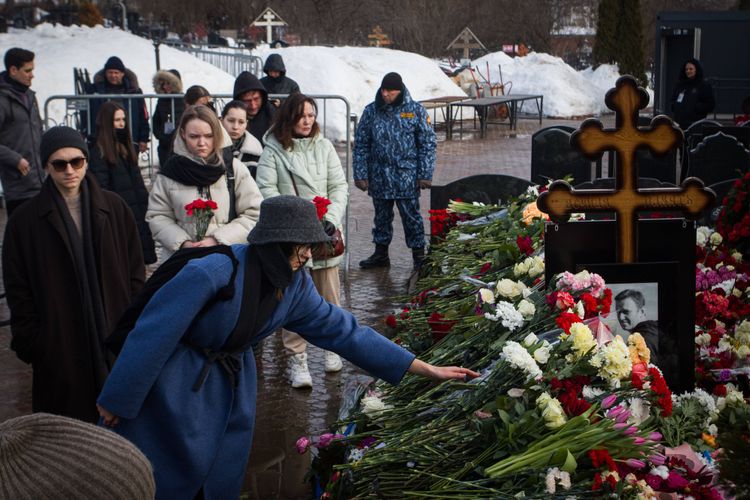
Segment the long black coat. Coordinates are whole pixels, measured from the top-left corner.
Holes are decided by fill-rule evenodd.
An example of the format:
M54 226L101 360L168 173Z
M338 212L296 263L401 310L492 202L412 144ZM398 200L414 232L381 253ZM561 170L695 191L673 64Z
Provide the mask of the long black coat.
M146 188L140 171L137 165L129 165L125 158L119 157L116 165L111 165L102 157L99 148L96 144L90 144L89 170L95 177L103 189L117 193L125 201L132 211L138 228L145 264L151 264L157 261L154 241L149 227L145 220L145 216L148 206L148 200L149 194Z
M673 91L670 103L673 118L683 130L687 129L691 124L704 118L715 109L715 100L712 87L704 78L704 73L700 62L692 58L685 63L691 62L696 68L696 76L691 80L685 75L684 66L681 70L680 77Z
M11 347L21 360L33 364L32 410L68 416L93 422L98 418L95 403L100 387L96 387L89 339L83 334L85 319L74 259L62 216L52 196L53 182L48 178L37 196L18 208L7 223L2 252L3 274L8 305L11 311ZM85 178L90 192L92 234L107 329L100 337L106 337L144 282L145 272L137 228L130 209L118 195L101 190L91 176Z

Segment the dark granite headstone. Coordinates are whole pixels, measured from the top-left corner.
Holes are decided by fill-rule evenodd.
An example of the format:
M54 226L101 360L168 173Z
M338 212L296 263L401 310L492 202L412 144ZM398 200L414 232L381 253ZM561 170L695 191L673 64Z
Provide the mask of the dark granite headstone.
M696 177L704 181L707 186L723 181L739 177L747 171L750 166L750 152L735 138L722 133L717 133L704 139L698 146L689 152L687 176Z
M572 176L575 183L585 182L592 179L592 160L587 158L571 146L570 141L571 133L558 127L550 127L538 131L532 136L531 165L531 181L537 184L544 185L550 180L562 179L568 175Z
M430 209L443 209L447 207L450 200L460 199L466 202L479 202L487 204L499 204L507 202L512 197L517 197L525 192L532 184L527 180L512 176L500 174L485 174L472 176L460 179L443 186L432 186L430 194Z

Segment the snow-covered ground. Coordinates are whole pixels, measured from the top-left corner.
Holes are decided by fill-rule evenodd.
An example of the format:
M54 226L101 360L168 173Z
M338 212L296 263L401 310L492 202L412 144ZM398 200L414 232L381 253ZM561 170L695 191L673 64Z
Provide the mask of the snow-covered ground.
M440 70L436 62L417 54L383 48L302 46L279 49L259 48L254 52L263 58L274 52L282 53L289 76L298 82L303 92L316 95L340 95L351 103L351 112L360 115L366 104L372 101L384 74L390 71L399 72L413 97L418 100L449 95L461 95L461 89ZM146 93L154 93L151 81L156 70L154 48L150 41L116 29L53 26L46 24L27 30L12 30L7 34L0 34L0 52L17 45L37 53L35 77L32 87L37 93L41 107L50 95L73 95L73 67L87 68L92 75L101 68L109 56L116 55L138 75L141 88ZM488 65L493 84L500 81L500 66L504 83L512 82L511 93L543 94L545 115L559 117L577 117L607 112L603 102L605 92L612 87L619 76L615 67L603 66L595 70L576 71L558 58L545 54L534 53L522 58L512 58L499 51L472 62L485 76ZM179 69L185 88L200 83L214 94L232 94L234 77L179 50L162 45L160 49L161 67ZM343 140L346 120L345 109L342 104L331 101L325 107L325 119L328 137ZM56 101L50 108L52 123L60 120L64 112L62 101Z

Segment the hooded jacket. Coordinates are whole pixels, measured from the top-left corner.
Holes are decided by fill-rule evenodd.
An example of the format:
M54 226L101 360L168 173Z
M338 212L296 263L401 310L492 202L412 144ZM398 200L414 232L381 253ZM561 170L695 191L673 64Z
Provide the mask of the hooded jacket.
M39 153L42 131L42 123L35 94L30 88L21 94L9 81L8 72L1 72L0 77L0 176L6 200L22 200L30 198L38 193L46 176ZM27 175L22 175L17 166L22 157L29 162L31 169Z
M683 130L687 129L691 124L705 118L715 107L714 93L710 84L705 81L702 66L698 60L690 57L681 67L679 79L672 94L671 103L672 116ZM688 62L696 66L696 76L691 79L686 76L684 67Z
M259 82L265 87L269 94L277 94L286 95L301 91L298 85L295 81L290 78L286 77L286 71L282 56L275 53L269 55L265 62L263 70L266 75L271 71L277 71L281 73L278 77L265 76Z
M116 101L125 108L133 141L138 142L148 142L150 137L150 128L148 120L148 114L144 99L137 97ZM86 89L86 94L144 94L139 87L137 76L130 69L126 69L121 87L112 87L106 79L104 68L94 75L93 82ZM107 101L103 99L91 99L90 104L90 113L91 125L89 129L90 138L96 138L96 118L102 104ZM87 116L84 111L84 123Z
M436 136L428 121L428 116L424 107L412 99L406 87L402 84L402 92L393 104L385 104L378 89L374 102L366 106L356 131L353 155L354 180L367 180L369 184L368 193L372 198L387 199L419 198L418 180L432 180L436 151Z
M252 90L260 91L262 95L263 104L256 115L248 121L247 131L251 133L255 138L262 142L264 134L271 126L275 112L275 108L268 100L268 91L256 76L247 71L244 71L236 78L233 91L233 98L237 100L245 93Z
M160 165L164 164L168 158L172 150L172 144L175 130L178 127L181 116L184 111L185 104L183 98L159 98L157 102L152 120L153 132L154 136L158 139L159 143L158 149ZM169 71L161 70L154 75L153 84L156 93L161 94L165 93L163 89L163 83L169 83L172 89L171 94L183 94L183 89L182 82L178 76Z

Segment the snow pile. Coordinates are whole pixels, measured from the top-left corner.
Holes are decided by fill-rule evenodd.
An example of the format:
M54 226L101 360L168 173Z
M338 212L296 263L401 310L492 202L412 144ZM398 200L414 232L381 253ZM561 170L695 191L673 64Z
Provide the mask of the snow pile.
M339 95L345 97L351 105L351 111L360 116L365 106L373 101L385 74L392 71L400 73L405 85L415 101L436 97L461 95L465 94L440 69L436 62L420 55L386 48L299 46L279 49L259 48L253 52L264 60L272 53L279 53L283 57L288 76L298 83L302 92L314 95ZM336 137L342 138L343 131L337 127L342 121L336 117L345 112L342 104L330 100L327 105L328 129L333 125Z
M30 30L12 30L7 34L0 34L0 51L4 52L11 47L21 47L35 52L35 76L31 88L36 91L41 112L44 116L44 104L47 98L53 95L74 95L73 67L86 68L92 76L101 69L110 56L117 55L123 60L124 64L138 76L140 86L145 93L154 93L152 78L156 71L154 46L150 41L123 31L99 26L93 28L76 26L67 27L42 24ZM160 45L161 68L176 68L180 71L185 88L195 84L201 84L216 93L216 89L231 92L234 80L232 76L181 51ZM61 99L50 103L51 124L59 122L64 114L64 104Z
M544 94L544 115L552 117L578 117L611 112L604 103L604 98L607 91L614 86L620 75L616 66L610 65L603 65L594 70L590 68L578 72L559 58L543 53L532 53L524 57L513 58L502 52L495 52L473 61L472 67L477 69L486 77L488 65L492 83L500 83L500 70L506 87L512 82L511 94ZM653 99L653 92L649 90L650 98Z

